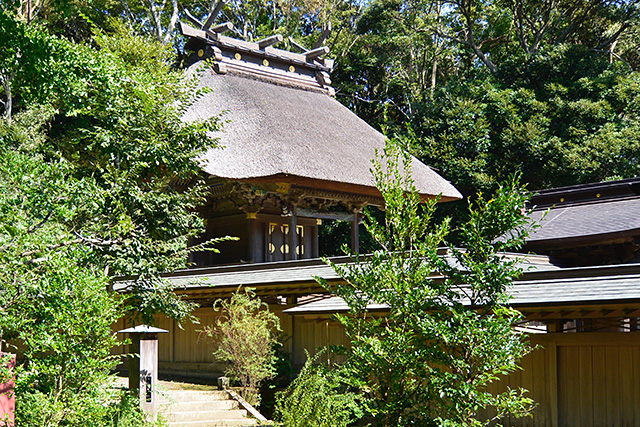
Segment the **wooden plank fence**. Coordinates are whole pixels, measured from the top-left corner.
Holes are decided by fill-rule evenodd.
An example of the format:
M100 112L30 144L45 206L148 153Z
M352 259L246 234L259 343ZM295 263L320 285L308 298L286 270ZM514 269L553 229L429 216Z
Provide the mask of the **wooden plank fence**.
M531 342L539 347L521 361L523 368L491 386L493 392L505 391L507 387L516 388L521 387L529 390L531 396L538 404L532 418L503 420L504 426L525 427L640 427L640 332L625 333L556 333L535 335L531 336Z

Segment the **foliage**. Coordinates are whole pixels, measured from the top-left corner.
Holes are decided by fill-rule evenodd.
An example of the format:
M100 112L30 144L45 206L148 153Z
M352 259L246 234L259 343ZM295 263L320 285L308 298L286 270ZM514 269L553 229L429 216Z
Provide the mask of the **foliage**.
M523 213L525 197L515 180L502 185L488 202L481 199L472 206L469 220L455 231L465 245L464 249L449 248L445 255L440 248L451 231L449 220L433 225L432 220L437 200L431 200L422 205L410 175L408 156L399 157L397 145L388 144L382 164L375 164L376 183L385 199L385 217L383 223L368 217L367 228L382 248L368 257L353 256L353 264L330 264L346 283L332 289L350 306L350 314L337 316L345 328L351 344L347 366L353 376L364 384L363 390L370 400L367 408L380 426L428 425L469 426L485 425L491 421L479 418L483 410L493 407L499 419L507 414L525 416L531 408L531 400L523 395L523 390L510 390L499 395L492 395L486 387L503 375L518 369L518 361L530 350L524 336L514 330L513 325L521 316L507 307L508 287L521 270L516 261L507 259L501 252L517 248L527 234L528 221ZM387 315L370 315L365 308L371 303L389 306Z
M204 329L205 333L214 340L218 347L213 354L216 359L227 363L225 374L241 383L243 397L251 404L256 405L260 403L259 387L262 382L273 377L276 372L275 364L277 360L275 352L275 346L277 337L276 332L280 330L279 318L268 310L268 305L260 300L250 288L239 288L232 296L230 300L217 300L214 304L214 309L220 311L220 315L215 324Z
M375 0L363 3L352 0L233 0L224 6L218 19L232 21L237 36L252 41L278 32L286 37L281 47L294 48L286 36L291 36L310 48L321 38L331 49L337 65L332 77L340 100L374 127L415 134L417 140L412 152L445 175L466 197L489 193L512 173L520 172L532 190L636 175L638 171L637 153L638 143L637 74L640 69L640 9L637 1L596 0L587 2L524 0L475 1L469 0ZM174 36L175 19L185 20L184 8L203 20L210 12L211 2L184 0L138 2L102 0L63 2L46 2L42 0L0 0L2 8L23 17L26 5L40 10L30 22L28 36L38 38L38 25L77 40L91 40L91 26L78 16L87 16L101 28L113 28L112 17L124 18L139 32L176 45L179 52L183 42ZM30 53L17 66L30 68L17 73L36 79L49 74L45 62L29 61ZM465 218L466 207L448 207L455 223ZM11 43L3 45L0 53L16 49ZM11 79L11 68L0 72ZM341 243L336 230L328 233ZM38 47L23 45L24 53Z
M640 167L636 154L640 146L640 117L637 113L638 92L631 89L638 86L639 73L628 74L616 66L592 75L593 67L589 65L576 81L560 76L547 78L544 88L502 88L498 85L487 83L477 86L473 83L436 94L434 105L426 106L413 117L415 130L421 143L415 147L419 156L451 178L465 194L478 189L488 190L511 173L519 171L532 188L543 188L635 176L640 172ZM565 52L566 55L584 55L578 52Z
M640 68L636 53L639 45L640 10L637 2L543 2L535 0L482 1L458 0L374 0L367 5L357 23L357 38L346 57L339 61L334 76L340 100L374 126L415 138L410 148L413 153L448 179L467 197L475 197L478 192L488 195L513 173L520 173L531 190L635 176L639 173L637 155L640 138L636 87ZM447 206L455 224L461 223L467 214L466 206Z
M216 144L206 134L217 126L215 122L182 123L181 116L193 95L191 84L169 66L169 52L158 44L133 35L122 25L114 35L96 31L91 43L79 44L18 20L2 10L0 36L11 48L0 49L0 71L11 69L12 114L0 120L0 287L0 339L15 344L26 360L17 371L17 417L21 426L110 425L116 399L106 386L110 370L118 362L109 353L116 341L110 325L129 311L148 319L159 309L180 320L189 315L191 308L158 280L159 272L187 265L187 240L198 233L202 223L194 209L206 192L195 157ZM109 291L114 275L134 276L131 293L121 297Z
M306 362L298 376L287 389L276 396L276 412L278 421L289 427L345 427L351 424L363 415L361 408L362 397L356 393L349 390L351 385L347 382L349 377L343 375L339 368L329 369L325 364L317 364L318 359L323 353L318 353L312 357L307 353Z
M275 410L277 390L287 387L291 382L295 375L295 371L292 365L292 354L286 350L287 342L291 340L291 336L281 332L276 335L274 347L275 362L274 365L274 375L269 379L264 381L260 387L260 413L268 419L273 419Z
M139 397L136 395L125 391L122 396L119 396L116 400L118 403L111 406L110 420L106 423L105 427L161 427L167 424L160 419L154 422L146 420L146 415L141 411L139 403Z

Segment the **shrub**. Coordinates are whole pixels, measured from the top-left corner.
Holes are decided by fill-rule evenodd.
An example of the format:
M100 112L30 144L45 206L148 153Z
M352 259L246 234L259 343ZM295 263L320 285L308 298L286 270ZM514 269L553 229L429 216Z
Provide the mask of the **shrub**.
M259 405L260 401L259 388L261 383L275 375L276 354L274 345L277 341L275 333L280 330L279 318L268 310L268 305L260 300L251 288L239 288L233 295L230 300L217 300L214 304L214 309L220 311L220 317L216 320L215 325L204 329L205 333L214 340L218 349L212 354L216 359L228 364L224 373L233 380L239 381L242 388L241 394L251 405Z
M348 426L363 415L360 405L362 398L359 394L350 391L347 377L343 376L341 368L331 369L324 365L315 364L321 352L312 358L307 354L307 361L299 375L285 391L280 393L276 397L276 418L287 427L337 427Z
M369 215L365 226L381 247L367 258L352 256L353 263L338 265L328 262L345 281L333 287L323 283L350 306L350 314L335 316L343 324L351 345L346 365L352 376L364 384L362 390L368 398L367 408L376 426L393 427L414 425L464 427L491 425L495 420L480 417L483 409L495 410L497 420L507 416L521 417L531 413L532 403L523 390L509 390L500 394L491 393L487 387L501 376L517 370L520 359L531 350L525 337L513 328L522 316L507 305L509 287L522 271L518 261L505 256L505 252L521 247L530 225L525 212L526 195L515 179L499 187L491 200L478 199L471 207L468 221L455 230L465 250L458 249L447 242L451 233L449 220L434 225L431 220L436 208L437 199L423 203L410 176L410 158L401 157L398 146L388 145L384 162L374 163L375 180L385 200L384 221ZM366 309L371 302L389 307L384 315L372 316ZM441 246L448 246L448 256L441 256Z

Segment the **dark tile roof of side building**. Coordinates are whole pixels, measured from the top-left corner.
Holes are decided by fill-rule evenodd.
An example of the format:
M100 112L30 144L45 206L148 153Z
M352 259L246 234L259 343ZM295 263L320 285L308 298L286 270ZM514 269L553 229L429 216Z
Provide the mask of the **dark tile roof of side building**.
M610 304L635 303L640 302L640 264L572 268L560 269L548 269L539 267L524 273L520 279L515 281L509 289L512 298L508 304L519 309L526 307L564 306L566 307ZM349 307L340 297L328 296L324 299L315 301L285 310L285 313L298 315L343 312L349 311ZM387 307L381 304L372 303L367 309L372 310L386 310Z
M528 240L528 248L559 246L572 246L584 244L597 244L640 235L640 178L558 188L538 192L531 200L533 207L531 217L540 227L534 230Z

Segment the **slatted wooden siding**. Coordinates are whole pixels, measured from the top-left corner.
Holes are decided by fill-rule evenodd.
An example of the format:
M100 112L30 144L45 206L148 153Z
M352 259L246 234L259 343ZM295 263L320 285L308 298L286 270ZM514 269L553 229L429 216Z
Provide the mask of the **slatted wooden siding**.
M170 370L180 372L207 372L219 374L225 369L222 365L213 363L212 353L214 349L213 345L201 331L208 325L213 325L218 314L210 307L196 309L193 313L199 320L200 324L195 324L189 321L183 322L181 329L175 321L160 315L155 319L158 327L170 331L166 334L159 334L159 369L164 370ZM287 336L292 336L292 318L288 315L282 315L282 308L289 308L285 306L271 306L270 310L279 315L282 329ZM125 323L124 319L120 319L113 327L114 332L133 325ZM120 346L113 349L113 354L121 354L129 351L128 346ZM285 345L285 350L291 352L293 347L290 339Z
M294 319L293 329L293 365L299 367L303 365L305 361L305 350L314 355L317 350L328 345L340 345L347 346L349 342L342 327L336 321L323 318L318 319L299 317ZM340 361L339 357L336 361Z
M541 346L522 360L522 369L492 385L491 392L504 391L507 387L528 389L531 397L538 403L533 418L503 421L505 426L524 427L640 427L640 332L620 333L559 333L531 335L531 344ZM213 323L216 313L210 308L202 308L193 313L201 320L200 326L187 322L182 330L172 321L158 318L158 326L168 330L170 334L161 334L159 338L159 356L160 368L186 372L192 371L222 373L223 367L212 363L212 346L204 340L199 331L205 326ZM285 306L271 306L272 310L280 315L283 332L293 338L286 343L286 350L292 353L294 365L301 366L304 362L306 348L313 355L317 349L326 345L347 345L348 341L341 327L336 322L325 319L296 318L280 313ZM116 330L125 328L124 322L120 321Z
M508 420L503 424L508 426L593 427L631 427L640 426L640 333L573 333L533 335L530 342L542 346L523 359L522 369L492 387L492 391L505 390L506 386L526 388L538 404L533 417L519 420Z

